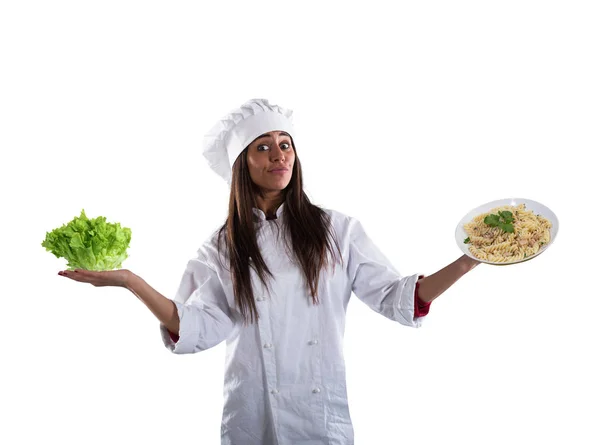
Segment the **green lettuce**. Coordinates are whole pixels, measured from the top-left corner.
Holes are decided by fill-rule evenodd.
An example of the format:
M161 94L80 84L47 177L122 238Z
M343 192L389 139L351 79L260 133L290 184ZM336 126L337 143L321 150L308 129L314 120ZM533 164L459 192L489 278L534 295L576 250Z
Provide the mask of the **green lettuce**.
M46 237L41 245L51 252L58 258L63 257L68 261L68 270L81 269L98 271L120 269L123 261L129 256L126 252L131 240L131 229L121 227L120 223L107 223L106 218L101 216L93 219L88 219L83 209L80 216L75 218L70 222L50 232L46 232Z

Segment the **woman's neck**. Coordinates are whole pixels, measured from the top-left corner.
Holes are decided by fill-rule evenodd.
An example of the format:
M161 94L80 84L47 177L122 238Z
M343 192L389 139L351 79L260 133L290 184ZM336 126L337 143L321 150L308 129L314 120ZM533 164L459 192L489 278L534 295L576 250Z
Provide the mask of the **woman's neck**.
M267 218L272 218L276 217L276 212L277 210L283 202L283 196L279 195L271 197L267 196L264 198L258 195L256 199L258 208L265 214Z

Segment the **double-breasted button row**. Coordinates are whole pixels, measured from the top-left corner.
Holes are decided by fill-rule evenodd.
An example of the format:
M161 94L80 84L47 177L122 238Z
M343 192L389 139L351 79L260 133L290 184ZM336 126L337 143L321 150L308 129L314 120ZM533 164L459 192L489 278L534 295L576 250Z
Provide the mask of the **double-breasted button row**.
M320 393L320 388L316 387L312 389L312 393ZM273 389L269 392L271 392L271 394L277 394L280 392L277 389Z
M269 343L266 343L262 346L267 349L274 347L273 346L273 344ZM309 345L314 345L318 344L318 340L314 339L316 340L313 340L309 341Z

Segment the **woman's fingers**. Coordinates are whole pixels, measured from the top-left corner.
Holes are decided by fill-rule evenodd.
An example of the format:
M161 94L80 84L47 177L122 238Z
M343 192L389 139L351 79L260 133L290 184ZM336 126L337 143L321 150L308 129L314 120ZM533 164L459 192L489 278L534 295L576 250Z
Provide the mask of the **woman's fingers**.
M91 274L87 273L89 271L83 272L77 269L76 268L77 272L73 270L67 270L59 272L59 275L69 278L76 281L85 282L90 282L92 278Z

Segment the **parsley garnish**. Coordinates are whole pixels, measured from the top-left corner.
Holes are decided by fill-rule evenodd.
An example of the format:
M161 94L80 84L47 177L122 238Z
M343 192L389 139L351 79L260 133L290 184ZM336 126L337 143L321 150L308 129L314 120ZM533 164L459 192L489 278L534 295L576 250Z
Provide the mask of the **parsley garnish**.
M511 223L514 221L513 217L512 212L508 211L499 211L498 214L493 214L487 215L484 219L484 223L492 227L499 227L505 232L514 232L514 227Z
M470 237L467 237L464 241L464 243L470 243Z

